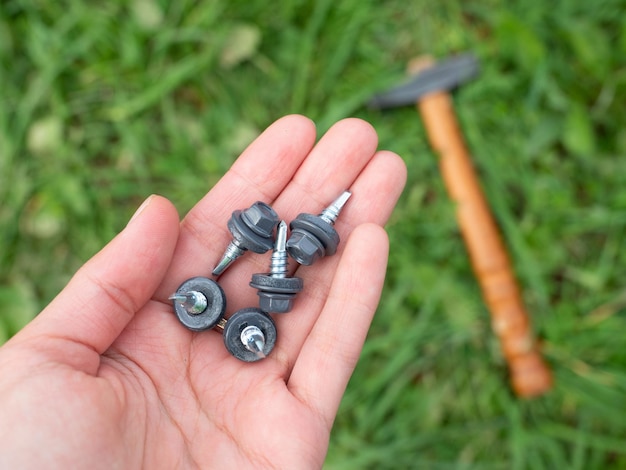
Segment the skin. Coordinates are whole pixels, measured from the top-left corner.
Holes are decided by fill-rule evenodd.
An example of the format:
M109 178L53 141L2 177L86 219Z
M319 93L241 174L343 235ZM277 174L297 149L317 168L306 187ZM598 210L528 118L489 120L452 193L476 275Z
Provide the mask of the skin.
M370 125L356 118L339 121L316 143L315 125L305 117L292 115L278 120L252 143L213 189L181 221L172 203L160 196L150 196L120 234L83 266L45 310L0 349L0 468L320 468L326 455L330 432L343 393L355 366L379 300L387 264L388 240L383 228L404 186L406 173L403 161L391 152L377 150L377 135ZM178 323L167 298L186 278L209 274L231 238L226 223L233 210L247 207L259 199L268 203L288 222L302 212L317 213L347 187L354 193L335 225L342 239L337 254L308 267L290 266L305 283L291 313L274 316L279 334L275 348L268 358L256 363L242 363L228 354L219 331L191 332ZM218 279L228 298L227 317L240 308L258 305L256 291L248 286L252 273L267 272L269 255L244 254Z

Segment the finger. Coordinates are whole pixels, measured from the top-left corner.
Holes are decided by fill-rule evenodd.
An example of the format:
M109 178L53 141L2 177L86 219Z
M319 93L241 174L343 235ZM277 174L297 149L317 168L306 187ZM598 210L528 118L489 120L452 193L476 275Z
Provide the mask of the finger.
M382 226L387 222L403 189L406 178L406 169L403 160L395 154L387 151L381 151L376 154L352 185L353 195L338 218L335 227L340 235L341 241L336 255L318 260L313 266L303 266L297 269L296 275L304 280L304 288L295 300L294 309L290 314L278 316L276 322L281 334L276 347L276 357L280 357L287 363L286 372L287 376L318 316L323 307L330 289L334 273L343 257L342 253L345 248L345 241L356 226L365 223L372 223Z
M365 224L355 229L347 243L336 273L326 302L318 320L308 336L297 359L288 382L288 387L292 393L311 408L317 411L330 429L346 386L356 364L379 300L384 281L388 250L388 241L386 233L380 226L373 224Z
M171 260L178 234L179 221L177 211L167 199L157 196L153 196L147 199L123 231L79 270L67 286L41 314L24 331L25 335L43 336L64 339L83 345L101 354L111 345L135 314L150 298L161 281Z
M278 120L262 133L243 153L209 193L195 205L183 220L178 244L169 273L162 286L157 290L157 298L164 300L174 291L182 281L192 276L209 275L223 251L231 240L231 235L227 228L227 222L234 210L247 208L258 199L271 204L291 179L313 146L316 138L315 126L309 119L302 116L292 115Z

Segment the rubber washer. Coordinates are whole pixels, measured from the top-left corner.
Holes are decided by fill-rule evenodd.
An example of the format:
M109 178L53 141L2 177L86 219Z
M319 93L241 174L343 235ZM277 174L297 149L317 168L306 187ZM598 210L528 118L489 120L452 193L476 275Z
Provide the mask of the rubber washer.
M226 308L226 297L223 290L214 280L203 277L194 277L185 281L181 284L176 292L183 294L192 291L197 291L202 293L207 299L207 306L205 310L198 314L190 314L186 310L179 302L173 301L174 309L179 321L187 328L193 331L203 331L215 327L224 315Z

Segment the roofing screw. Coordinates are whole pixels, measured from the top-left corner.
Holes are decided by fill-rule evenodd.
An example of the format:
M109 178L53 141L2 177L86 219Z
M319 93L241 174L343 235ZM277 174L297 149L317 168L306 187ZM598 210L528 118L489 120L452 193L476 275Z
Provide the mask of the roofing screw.
M346 190L317 216L304 213L298 215L296 219L291 222L290 226L292 233L286 245L287 251L298 263L305 265L311 265L319 258L335 254L340 240L339 236L333 226L346 202L351 197L351 192Z
M223 336L225 347L233 356L242 361L247 362L256 362L266 357L273 349L276 342L277 334L276 327L272 319L265 313L257 308L244 308L234 313L226 322L224 327Z
M301 291L303 287L303 282L301 278L295 277L287 277L288 255L286 250L287 228L287 224L282 220L277 229L276 243L271 257L270 272L266 274L254 274L250 283L251 287L258 289L259 302L259 306L262 311L270 313L286 313L292 310L293 300L297 293Z
M224 293L220 286L213 280L203 277L195 277L189 279L182 283L174 294L168 298L173 301L174 310L179 320L184 326L193 331L203 331L214 327L222 320L226 307L226 298Z
M223 254L222 258L212 272L213 275L217 276L224 272L232 262L242 255L248 250L261 254L266 252L272 248L273 244L273 231L279 221L278 215L268 204L261 202L255 202L251 207L242 211L238 210L234 211L227 224L233 238Z

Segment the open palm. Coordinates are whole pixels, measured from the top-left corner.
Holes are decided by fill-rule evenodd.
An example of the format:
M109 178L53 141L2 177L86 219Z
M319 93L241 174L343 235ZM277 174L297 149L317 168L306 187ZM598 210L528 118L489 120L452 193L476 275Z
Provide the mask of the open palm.
M342 395L357 360L379 298L385 272L388 242L382 229L404 185L405 169L401 159L391 152L377 150L376 132L365 122L353 118L336 123L316 145L314 124L300 116L288 116L271 125L242 155L224 177L180 222L172 203L157 195L149 198L125 229L75 275L71 282L37 318L0 349L0 468L189 468L320 468L326 453L330 431ZM292 313L274 316L279 336L275 347L267 359L254 363L240 362L228 353L217 330L193 333L178 323L167 298L186 278L208 275L231 238L225 225L232 211L261 200L271 204L281 218L290 221L301 212L317 213L347 187L354 193L335 225L342 239L337 255L296 269L305 286L297 298ZM227 317L238 309L257 305L256 291L247 285L253 273L268 271L268 256L245 254L218 279L227 296Z

